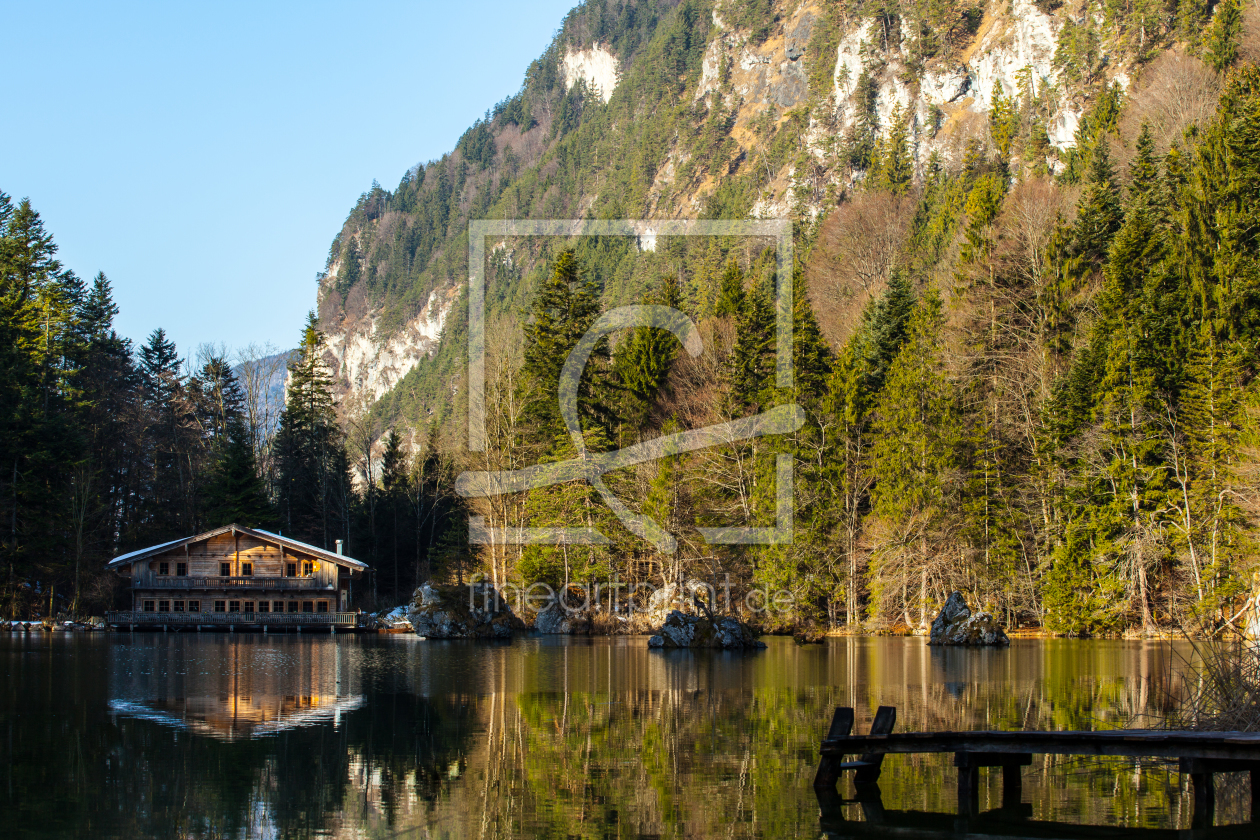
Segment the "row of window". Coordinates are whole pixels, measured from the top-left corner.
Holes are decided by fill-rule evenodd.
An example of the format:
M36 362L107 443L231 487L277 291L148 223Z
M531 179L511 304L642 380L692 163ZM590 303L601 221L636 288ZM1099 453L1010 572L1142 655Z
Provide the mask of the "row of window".
M324 614L329 612L329 602L325 600L317 601L266 601L214 600L213 611L217 613L317 613ZM201 612L201 602L197 600L166 600L143 600L143 608L144 612L175 613L192 613Z
M302 570L302 576L312 576L316 569L316 563L312 561L305 561L301 562ZM167 561L159 561L156 572L160 576L169 576L171 572L171 564ZM285 564L285 577L298 577L298 562L290 562ZM188 563L178 561L175 565L175 576L183 577L188 575ZM253 566L252 562L241 561L240 576L253 576ZM220 577L232 577L231 562L220 562Z

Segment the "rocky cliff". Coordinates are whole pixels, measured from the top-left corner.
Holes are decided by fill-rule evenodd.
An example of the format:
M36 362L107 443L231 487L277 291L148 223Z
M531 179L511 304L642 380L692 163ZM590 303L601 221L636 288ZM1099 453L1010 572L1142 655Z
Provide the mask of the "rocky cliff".
M1060 171L1090 102L1113 83L1126 90L1140 60L1149 61L1153 49L1135 50L1125 28L1110 25L1096 4L1001 0L957 6L926 17L908 3L902 13L873 14L860 3L842 5L814 0L590 0L570 13L550 49L531 66L520 93L498 105L466 133L452 153L409 171L392 193L376 185L362 196L330 249L327 271L320 281L319 310L344 400L376 401L408 379L430 413L458 387L458 347L437 360L453 312L457 312L466 271L466 222L473 218L564 218L597 212L607 218L773 217L816 221L865 178L868 152L897 131L906 135L916 173L960 160L971 142L991 143L988 115L1005 100L1036 111L1037 142L1023 143L1013 159L1014 170ZM1158 50L1174 42L1166 32Z

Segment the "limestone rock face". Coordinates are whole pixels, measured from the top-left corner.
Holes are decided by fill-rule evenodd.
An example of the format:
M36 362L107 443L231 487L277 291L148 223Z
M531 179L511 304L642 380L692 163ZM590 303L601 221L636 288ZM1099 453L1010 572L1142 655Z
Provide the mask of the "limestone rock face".
M483 583L470 586L435 586L427 583L416 589L406 615L418 635L429 639L486 638L510 638L515 632L524 629L524 625L490 583Z
M765 648L765 644L759 641L748 626L731 617L719 617L712 619L685 614L678 610L672 610L657 634L649 638L649 647L660 648L693 648L754 649Z
M929 645L982 646L996 646L1009 645L1010 640L992 615L985 612L972 613L961 593L955 591L950 595L941 611L931 625Z

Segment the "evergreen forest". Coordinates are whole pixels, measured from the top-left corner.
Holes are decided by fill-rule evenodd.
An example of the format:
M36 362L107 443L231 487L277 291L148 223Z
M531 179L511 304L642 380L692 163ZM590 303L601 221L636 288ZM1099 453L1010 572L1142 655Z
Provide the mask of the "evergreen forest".
M116 334L109 279L84 282L56 262L56 246L29 201L0 200L0 503L5 611L87 611L109 606L120 584L101 570L113 554L230 522L267 527L325 547L337 539L374 569L362 607L394 606L426 580L461 583L482 575L497 584L706 581L735 592L787 592L791 606L768 625L903 631L927 624L953 589L1008 623L1075 635L1235 628L1260 591L1260 382L1260 16L1242 0L1076 5L1057 30L1054 86L993 87L978 121L878 107L892 67L911 81L962 56L1001 3L590 0L571 12L550 50L531 66L519 93L488 110L448 155L409 170L394 191L372 184L333 241L313 312L288 363L284 410L268 411L253 367L220 351L184 358L159 329L138 348ZM378 400L363 400L328 344L369 313L382 333L403 328L440 291L468 275L467 222L479 219L749 218L767 213L769 195L792 221L792 261L780 266L774 241L757 237L502 237L486 244L485 452L468 450L467 289L457 290L437 348ZM631 302L674 306L696 323L705 351L693 358L664 330L632 328L596 345L576 392L585 449L602 453L796 404L806 418L798 430L665 457L607 474L608 490L677 538L672 552L630 534L590 483L576 480L521 494L464 499L455 486L463 471L512 470L579 456L556 401L564 358L601 314ZM738 31L741 45L779 45L804 6L819 8L802 49L805 80L792 107L750 105L731 81L739 66L708 61L711 44ZM591 526L609 537L602 545L470 545L470 515L492 528ZM775 526L783 461L793 463L792 541L765 545L714 544L699 529ZM584 81L565 84L561 56L598 44L620 57L622 73L608 101ZM842 125L825 61L857 26L872 34ZM778 304L792 320L792 385L779 387L775 331ZM1069 144L1051 143L1052 117L1063 100L1080 112ZM1107 73L1119 62L1133 72L1124 85ZM1066 14L1058 3L1038 1L1041 14Z

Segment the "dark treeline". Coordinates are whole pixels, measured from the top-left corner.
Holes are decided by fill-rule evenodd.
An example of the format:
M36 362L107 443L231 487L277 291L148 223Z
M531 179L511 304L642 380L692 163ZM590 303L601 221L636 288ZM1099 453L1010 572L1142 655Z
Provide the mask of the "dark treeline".
M418 459L414 467L396 443L387 458L384 492L356 495L348 469L344 437L336 419L320 333L310 324L289 370L288 403L275 424L266 406L274 382L247 366L235 369L221 353L206 349L192 365L159 328L138 349L112 327L118 310L103 272L87 284L57 261L57 245L28 199L16 203L0 192L0 504L1 612L15 617L100 611L112 605L121 581L103 570L106 561L120 553L230 523L274 529L324 547L346 539L350 551L374 549L366 559L386 558L390 592L411 587L437 553L448 547L436 537L449 523L449 495L435 488L450 475L434 453ZM355 538L362 532L376 536L373 546ZM377 526L361 532L360 522Z

